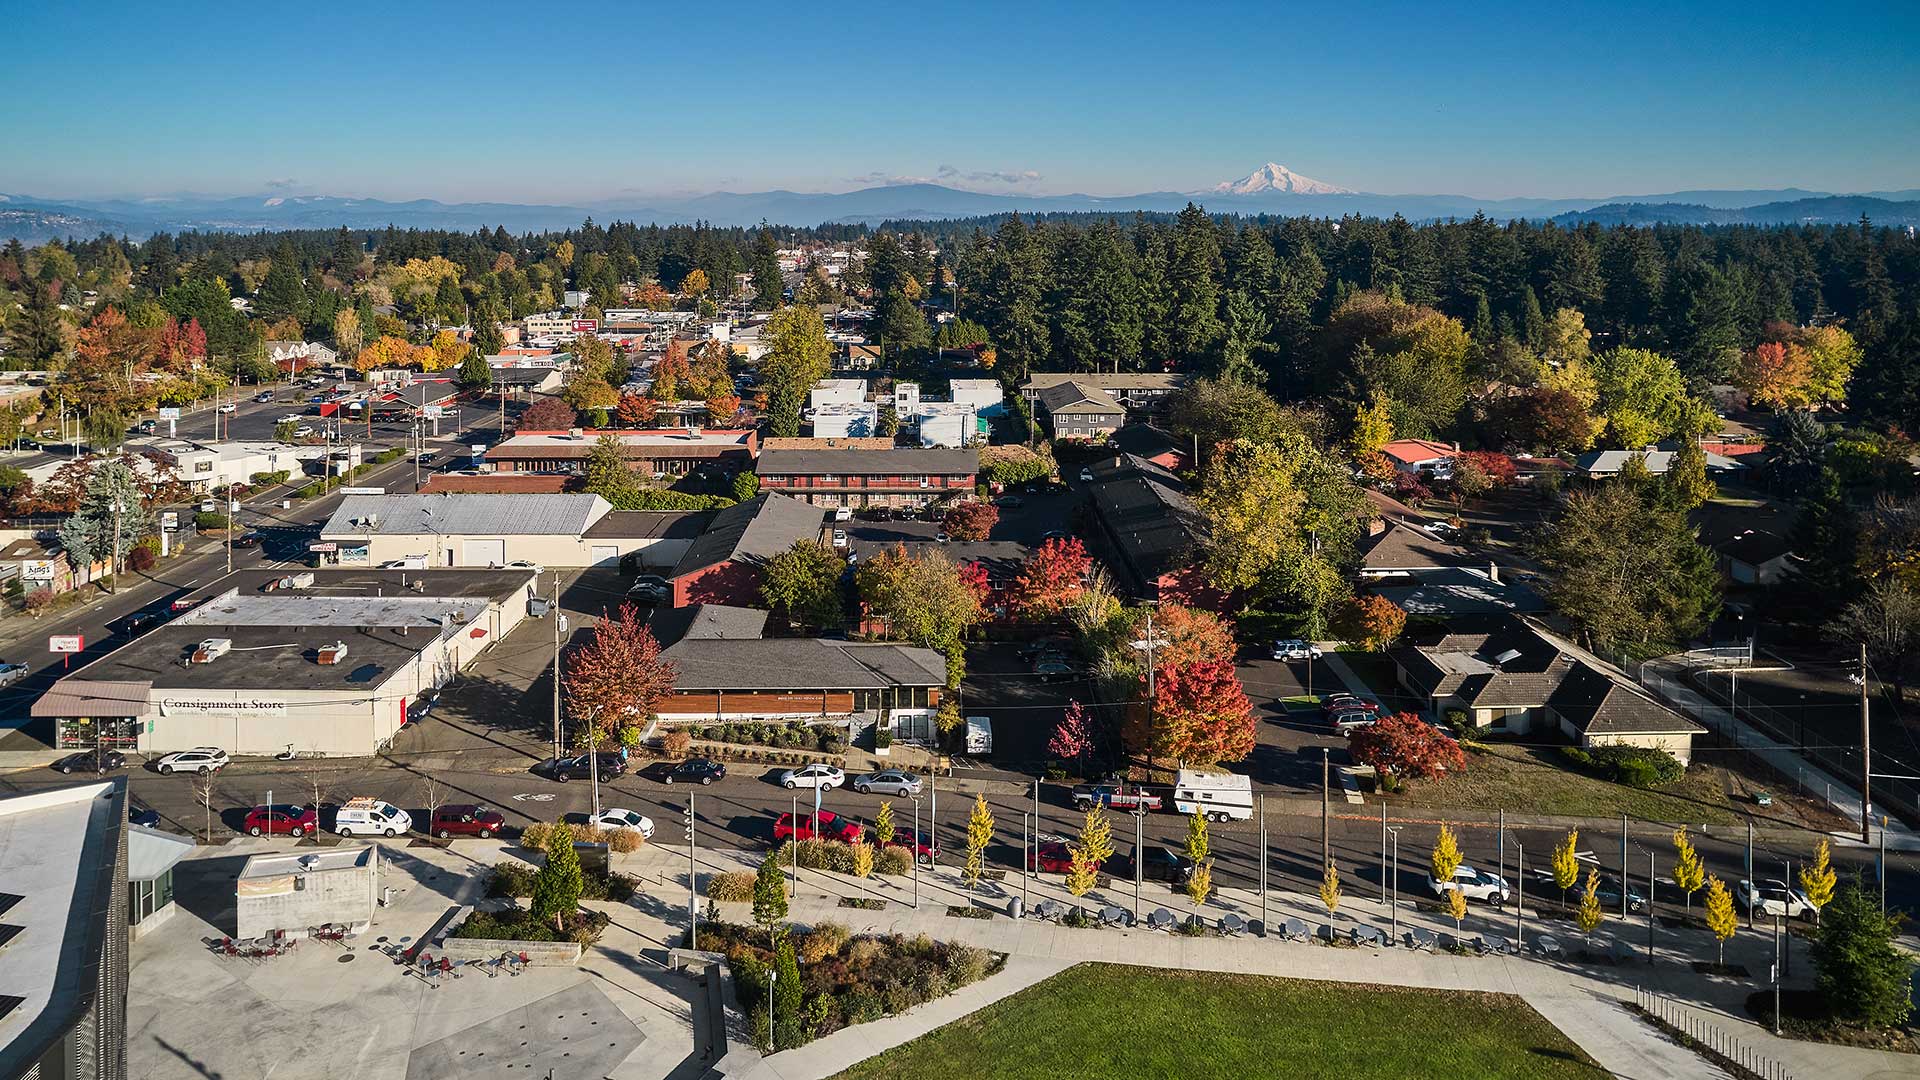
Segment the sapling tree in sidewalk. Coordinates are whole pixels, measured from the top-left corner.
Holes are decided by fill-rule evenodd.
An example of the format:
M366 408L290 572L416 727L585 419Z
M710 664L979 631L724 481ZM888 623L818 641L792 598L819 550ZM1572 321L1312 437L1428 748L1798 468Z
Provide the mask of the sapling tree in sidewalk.
M1210 840L1207 823L1203 814L1195 813L1189 819L1186 842L1186 854L1193 863L1193 868L1185 887L1189 897L1197 906L1205 903L1211 891L1211 873Z
M963 880L970 887L977 886L984 870L984 852L992 840L995 826L994 819L983 793L976 796L976 801L970 813L967 828Z
M1675 884L1682 890L1685 898L1685 915L1690 920L1691 896L1706 883L1706 875L1703 860L1689 838L1686 827L1682 826L1675 831L1673 838L1676 854L1674 877Z
M1717 950L1716 966L1724 966L1724 942L1737 931L1739 922L1732 898L1724 883L1716 876L1709 876L1707 882L1706 915L1708 927L1716 938Z

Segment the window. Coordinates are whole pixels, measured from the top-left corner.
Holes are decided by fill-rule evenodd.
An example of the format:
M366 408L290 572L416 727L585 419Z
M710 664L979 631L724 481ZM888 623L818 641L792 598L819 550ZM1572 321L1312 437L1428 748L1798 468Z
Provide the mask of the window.
M835 478L833 474L821 474L817 479L818 483L827 484L833 483Z

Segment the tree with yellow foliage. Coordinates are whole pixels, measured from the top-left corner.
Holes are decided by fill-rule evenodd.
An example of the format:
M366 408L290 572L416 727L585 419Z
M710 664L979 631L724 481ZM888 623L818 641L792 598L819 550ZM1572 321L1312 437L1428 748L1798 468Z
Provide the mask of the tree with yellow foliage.
M1448 912L1455 922L1457 935L1468 909L1467 901L1464 891L1456 888L1447 890L1445 894Z
M1578 878L1577 846L1578 829L1570 829L1561 842L1555 847L1552 857L1552 868L1556 885L1563 891L1563 905L1566 900L1566 894Z
M1352 451L1356 456L1376 453L1393 438L1390 408L1384 397L1377 391L1369 395L1367 401L1356 407L1352 431L1349 442Z
M451 370L458 367L472 351L472 346L461 340L454 331L444 329L435 334L429 345L419 351L421 370L425 372L437 372Z
M1674 832L1673 841L1676 851L1674 874L1675 883L1684 892L1686 913L1689 918L1691 895L1705 884L1705 872L1703 860L1691 842L1686 828L1682 826Z
M703 296L710 290L711 286L708 276L703 270L696 268L683 279L681 291L683 295L698 298Z
M1575 921L1583 932L1591 933L1602 922L1604 915L1599 899L1599 874L1597 869L1590 869L1585 882L1580 905L1575 914Z
M1336 911L1342 897L1339 874L1334 863L1330 860L1324 868L1323 877L1319 888L1318 895L1330 916Z
M387 335L383 335L361 349L354 361L355 369L363 373L379 369L423 367L425 357L431 354L430 350L413 345L402 338Z
M1716 876L1709 876L1707 883L1706 913L1707 923L1717 942L1717 966L1724 966L1724 942L1738 930L1738 919L1732 898L1725 884Z
M1822 910L1832 901L1838 876L1830 863L1830 841L1823 836L1818 843L1813 862L1800 870L1798 880L1809 903L1815 910L1817 925Z

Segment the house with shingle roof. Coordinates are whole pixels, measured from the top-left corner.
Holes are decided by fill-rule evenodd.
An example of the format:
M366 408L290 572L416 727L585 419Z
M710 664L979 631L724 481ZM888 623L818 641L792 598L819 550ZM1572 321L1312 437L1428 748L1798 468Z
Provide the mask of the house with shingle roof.
M1436 721L1455 711L1465 714L1474 729L1497 734L1528 735L1555 731L1581 746L1621 745L1663 749L1684 763L1690 760L1692 738L1707 730L1647 695L1623 672L1529 620L1513 615L1487 615L1451 620L1446 628L1415 635L1389 652L1402 688L1425 703L1425 709Z
M1126 419L1126 408L1104 389L1076 380L1070 380L1049 386L1038 394L1039 410L1054 438L1101 439L1123 426Z
M1383 596L1413 615L1445 616L1502 611L1544 611L1545 599L1525 585L1502 574L1499 566L1491 560L1478 557L1460 545L1427 528L1402 521L1389 522L1384 530L1362 540L1359 584L1368 591Z

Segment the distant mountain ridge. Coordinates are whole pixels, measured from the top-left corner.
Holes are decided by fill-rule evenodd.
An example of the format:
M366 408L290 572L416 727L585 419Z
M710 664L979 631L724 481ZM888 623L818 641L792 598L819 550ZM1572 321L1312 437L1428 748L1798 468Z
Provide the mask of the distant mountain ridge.
M1857 220L1862 212L1887 225L1920 223L1920 189L1849 195L1800 189L1702 190L1603 198L1486 198L1448 194L1383 194L1358 192L1296 173L1270 161L1247 176L1193 192L1160 191L1121 196L975 192L932 183L886 185L845 192L719 192L690 197L596 201L590 204L446 203L430 199L399 201L329 196L266 193L248 196L179 195L132 199L56 199L0 194L0 239L14 237L28 242L111 233L143 238L155 232L397 227L462 231L502 227L514 233L575 228L586 218L668 224L704 221L718 226L852 224L990 216L1007 213L1170 212L1196 201L1215 213L1321 217L1402 215L1414 221L1473 217L1606 223L1779 224Z

